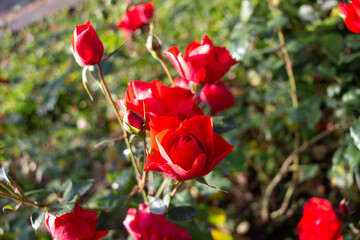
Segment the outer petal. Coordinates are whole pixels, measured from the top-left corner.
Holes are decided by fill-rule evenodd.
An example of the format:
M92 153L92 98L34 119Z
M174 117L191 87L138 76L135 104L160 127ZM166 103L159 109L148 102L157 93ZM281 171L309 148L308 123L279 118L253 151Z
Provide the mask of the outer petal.
M141 236L138 225L138 221L136 218L137 210L134 208L130 208L124 221L123 220L123 224L132 238L136 240L140 239L141 237Z
M165 55L175 68L177 72L182 78L186 78L186 71L188 71L188 67L182 55L178 50L177 47L172 47L167 50L168 51L163 51L164 56Z
M346 7L347 14L345 20L345 24L349 30L355 33L360 33L360 7L358 7L355 5L347 4Z
M218 134L216 133L214 133L214 155L213 153L212 159L207 161L207 165L204 169L200 176L202 176L206 175L212 171L215 167L217 165L233 150L234 146L231 145Z

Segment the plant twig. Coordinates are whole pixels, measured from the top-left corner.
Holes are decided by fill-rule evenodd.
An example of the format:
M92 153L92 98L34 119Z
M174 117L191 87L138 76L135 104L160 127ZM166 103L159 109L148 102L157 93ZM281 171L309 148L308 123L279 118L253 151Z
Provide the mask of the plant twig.
M11 199L19 203L23 203L29 205L37 207L46 207L50 205L34 202L33 202L27 199L16 197L6 193L2 192L0 192L0 197L4 197L10 199Z
M138 178L141 177L140 171L136 163L136 162L131 146L129 139L129 135L127 131L125 131L123 124L122 116L121 116L119 111L112 97L103 75L102 69L100 64L97 64L99 75L101 82L103 88L105 92L107 97L111 104L116 115L122 130L124 134L125 138L126 145L130 152L130 159L132 163L135 174L136 179L138 180L138 184L142 185ZM143 187L142 189L142 195L145 203L147 203L148 202L146 193Z
M160 55L158 55L157 57L158 61L162 64L161 65L165 71L172 85L175 86L174 80L171 74L169 69L166 64L162 56Z
M261 216L263 220L264 221L268 220L269 216L269 203L270 197L273 191L277 185L288 171L288 169L291 163L295 160L296 156L304 151L310 146L314 144L322 139L327 136L340 126L337 123L333 128L325 130L314 137L307 142L302 144L301 146L296 149L286 158L281 167L279 171L266 188L262 203Z

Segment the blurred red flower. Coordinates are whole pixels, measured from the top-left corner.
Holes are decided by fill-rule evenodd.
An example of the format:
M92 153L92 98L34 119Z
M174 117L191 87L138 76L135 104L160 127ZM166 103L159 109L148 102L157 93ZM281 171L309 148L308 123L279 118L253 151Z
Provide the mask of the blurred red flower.
M59 216L56 216L46 212L44 218L46 228L51 234L54 239L59 240L67 240L71 239L84 240L96 240L101 238L108 234L108 231L96 231L98 220L98 216L94 211L84 210L77 204L76 204L73 211Z
M308 200L305 205L303 212L303 216L301 220L297 226L297 231L299 236L299 240L343 240L341 235L342 231L342 224L340 220L334 211L332 205L328 200L314 197Z
M118 27L127 31L132 32L139 28L140 28L148 24L153 16L154 12L154 4L151 2L147 2L149 3L141 4L137 5L129 9L118 23L117 25Z
M156 215L151 212L148 206L140 203L138 213L135 208L130 208L124 221L123 220L123 224L132 238L136 240L191 240L191 237L188 232L177 226L173 223L167 221L165 215Z
M345 16L345 24L349 30L355 33L360 33L360 1L358 0L353 0L351 1L353 2L349 3L340 2L339 7L342 12Z

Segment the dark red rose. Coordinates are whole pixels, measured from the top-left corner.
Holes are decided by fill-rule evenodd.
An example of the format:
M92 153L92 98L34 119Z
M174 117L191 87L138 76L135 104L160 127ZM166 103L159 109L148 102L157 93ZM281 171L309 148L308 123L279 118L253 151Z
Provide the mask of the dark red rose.
M197 100L191 92L185 89L178 87L167 87L158 80L151 81L153 82L137 81L133 81L129 82L125 97L122 101L123 101L127 108L134 112L138 113L140 116L144 116L144 109L145 107L146 124L144 129L149 129L148 123L152 118L165 115L169 116L173 116L182 120L189 118L196 115L202 115L203 113L201 109L195 103ZM125 110L123 106L120 102L121 100L116 100L121 110L122 114L124 114Z
M51 234L54 239L59 240L96 240L101 238L107 235L108 231L96 231L98 220L98 216L94 211L84 210L77 204L76 204L73 211L59 216L55 216L47 212L45 214L44 219L46 228Z
M351 1L353 2L349 3L340 2L339 7L342 12L345 16L345 24L349 30L355 33L360 33L360 1L358 0L353 0Z
M73 53L78 64L84 67L85 66L93 65L101 61L104 51L103 44L99 39L93 27L89 20L87 23L79 26L75 26L74 32L72 36L72 47Z
M117 27L127 31L132 32L139 28L140 28L148 24L153 16L154 12L154 5L152 2L148 2L150 3L136 5L128 10L123 17L118 23Z
M230 68L233 65L237 63L236 60L231 57L229 52L225 47L214 46L212 40L208 36L204 35L200 43L196 40L189 45L186 50L185 57L178 51L177 47L172 47L167 50L163 52L164 54L169 60L173 65L180 76L188 81L192 81L198 83L213 83L220 79Z
M340 220L334 211L332 205L328 200L314 197L308 200L304 207L302 220L297 224L297 229L299 237L299 240L342 240L342 235L341 237L342 229L342 224Z
M124 221L123 220L123 224L132 238L135 240L191 240L191 237L188 232L177 226L173 223L167 221L165 215L156 215L151 212L148 206L140 203L138 213L135 208L130 208Z
M176 180L187 180L206 175L211 172L218 163L220 163L234 148L219 135L213 132L213 127L211 118L207 116L199 115L182 121L176 118L167 116L159 117L152 119L150 123L150 152L147 156L147 160L145 166L144 171L150 170L164 173Z
M200 93L200 102L205 104L209 106L211 110L210 115L214 116L215 115L219 112L227 109L232 107L234 105L235 101L233 94L229 91L224 83L220 83L222 84L206 84L203 88Z
M200 104L204 104L210 107L210 115L215 116L219 112L227 109L233 106L235 102L235 99L232 93L229 91L224 83L218 83L222 80L218 80L216 84L205 84L203 88L201 89L200 94ZM174 78L175 87L176 86L186 89L190 88L190 82L180 78Z

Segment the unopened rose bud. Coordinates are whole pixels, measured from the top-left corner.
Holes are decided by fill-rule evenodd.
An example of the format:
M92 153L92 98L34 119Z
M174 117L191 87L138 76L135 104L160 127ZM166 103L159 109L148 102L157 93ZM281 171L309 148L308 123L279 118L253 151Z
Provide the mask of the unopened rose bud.
M144 118L135 112L128 109L125 113L123 120L124 122L124 126L125 130L132 134L135 134L140 135L144 133Z
M152 33L150 33L148 37L146 42L146 46L147 50L151 53L154 58L156 59L160 57L161 57L161 51L162 49L161 42L157 36Z
M348 201L347 203L346 199L343 199L340 203L338 207L338 212L345 215L348 215L349 211L348 210Z

